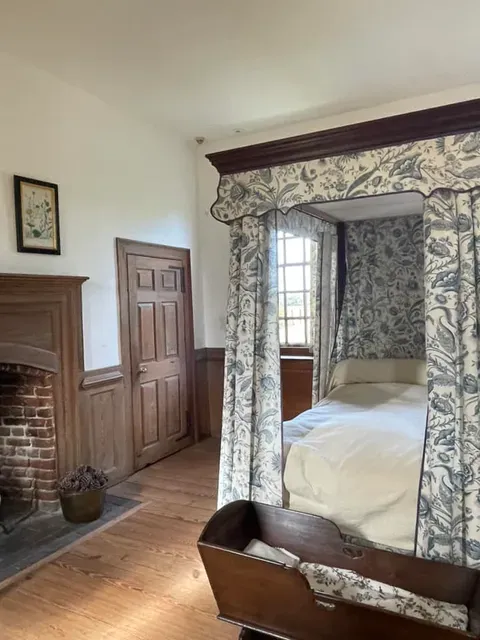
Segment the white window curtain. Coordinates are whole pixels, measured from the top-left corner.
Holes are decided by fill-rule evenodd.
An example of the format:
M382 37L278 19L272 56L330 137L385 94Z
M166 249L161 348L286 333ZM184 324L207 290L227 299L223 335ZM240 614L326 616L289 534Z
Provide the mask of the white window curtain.
M312 240L311 284L312 298L311 308L312 314L311 344L313 357L312 405L316 404L324 397L328 383L331 357L334 344L336 328L337 249L338 243L337 229L336 225L329 222L296 209L292 209L287 215L278 214L278 229Z
M479 338L480 304L480 188L463 194L441 188L425 200L425 269L426 345L428 388L428 414L417 533L417 553L427 558L444 560L456 564L480 568L480 437L479 390L480 368Z
M312 405L317 404L326 394L331 366L331 358L334 346L337 322L336 302L337 282L337 253L338 237L330 232L322 232L314 246L314 253L312 263L312 305L313 317L312 330L313 368Z

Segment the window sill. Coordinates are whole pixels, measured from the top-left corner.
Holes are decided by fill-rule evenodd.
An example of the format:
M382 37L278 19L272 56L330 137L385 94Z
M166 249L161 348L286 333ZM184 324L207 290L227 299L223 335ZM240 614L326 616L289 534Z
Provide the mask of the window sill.
M281 358L284 359L291 359L312 360L313 358L312 349L307 346L281 346L280 350Z

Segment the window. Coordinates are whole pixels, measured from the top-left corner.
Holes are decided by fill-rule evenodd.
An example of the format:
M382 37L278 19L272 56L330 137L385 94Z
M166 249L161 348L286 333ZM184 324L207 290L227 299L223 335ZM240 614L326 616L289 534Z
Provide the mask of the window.
M278 235L278 262L279 306L280 340L281 346L297 346L308 347L311 342L310 336L311 330L311 253L312 245L311 240L280 231Z

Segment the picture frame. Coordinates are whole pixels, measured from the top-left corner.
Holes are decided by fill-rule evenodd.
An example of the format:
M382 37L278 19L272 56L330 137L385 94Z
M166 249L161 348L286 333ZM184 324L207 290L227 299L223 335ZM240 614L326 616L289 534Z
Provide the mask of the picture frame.
M60 240L58 185L21 176L14 175L14 189L16 224L17 252L28 253L61 255Z

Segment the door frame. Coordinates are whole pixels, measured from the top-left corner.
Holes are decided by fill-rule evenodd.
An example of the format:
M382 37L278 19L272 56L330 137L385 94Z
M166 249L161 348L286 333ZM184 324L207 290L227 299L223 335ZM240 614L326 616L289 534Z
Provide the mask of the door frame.
M123 366L126 396L125 403L126 419L130 429L132 442L132 464L135 456L132 399L133 374L131 361L130 340L129 292L128 285L128 256L132 255L163 259L173 259L182 261L185 271L184 278L186 299L184 308L186 345L185 346L187 381L187 401L188 411L192 417L191 432L195 443L199 441L199 427L197 417L195 390L195 357L191 265L191 253L189 249L175 247L135 241L122 238L116 238L116 255L118 298L121 358Z

